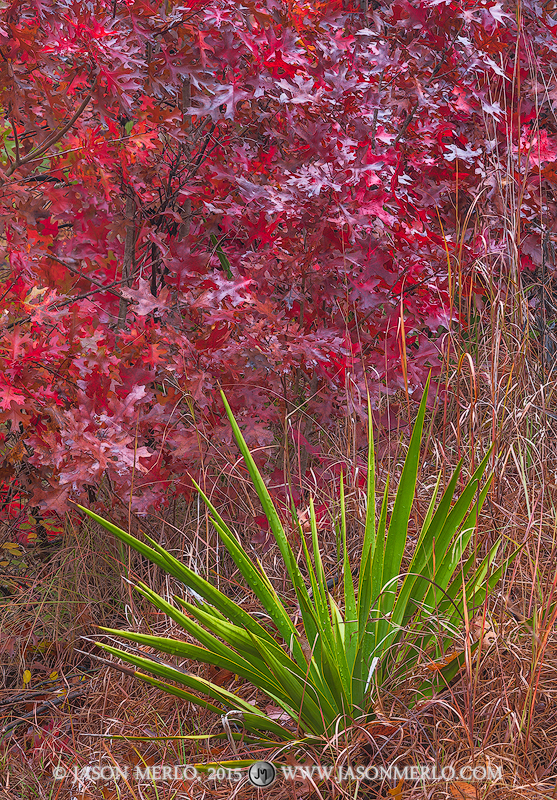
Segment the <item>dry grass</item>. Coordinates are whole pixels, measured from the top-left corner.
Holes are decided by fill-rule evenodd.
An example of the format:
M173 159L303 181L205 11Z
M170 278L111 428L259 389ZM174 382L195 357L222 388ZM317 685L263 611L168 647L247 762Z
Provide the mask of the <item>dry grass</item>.
M387 687L378 701L379 723L356 728L349 742L333 739L322 752L296 752L297 763L329 763L336 768L360 764L480 765L487 763L502 769L502 779L491 786L484 783L406 782L397 794L395 781L361 784L356 795L354 784L278 781L265 795L271 797L353 797L450 798L472 798L555 797L557 770L557 639L554 632L554 605L557 600L555 502L557 463L554 410L555 380L541 369L536 340L517 330L513 316L501 314L495 319L472 319L468 342L447 341L447 396L437 400L429 415L412 542L439 469L448 476L461 456L469 473L492 442L496 444L493 465L496 476L475 540L480 552L501 533L511 546L525 545L501 586L469 624L475 633L483 625L483 640L479 655L471 659L450 691L416 709L404 703L412 686L402 683ZM134 680L127 670L117 672L92 658L95 624L138 628L157 634L172 632L167 621L135 597L120 575L137 576L168 597L178 588L138 556L122 551L107 534L86 525L68 530L63 545L43 563L30 552L26 568L35 579L24 582L2 606L0 724L16 724L0 747L0 796L7 798L80 798L154 798L162 800L189 798L256 798L263 794L246 783L216 781L165 783L132 779L99 783L82 774L82 782L53 781L53 770L60 756L77 770L104 764L125 766L198 763L237 757L228 741L194 745L181 740L142 742L100 738L98 734L149 737L223 731L220 721ZM209 575L249 609L249 602L232 565L208 531L202 510L196 505L176 511L172 522L150 519L149 527L170 550ZM380 486L388 472L396 476L409 424L405 398L395 398L375 413ZM337 440L322 440L333 462L357 464L364 432L355 421L338 432ZM357 558L363 521L362 496L354 469L347 475L351 554ZM294 600L275 550L253 545L282 596ZM337 541L331 524L321 530L326 571L332 575L337 569ZM308 484L317 501L334 510L337 500L330 492ZM253 502L241 474L237 472L238 502L248 509ZM200 667L200 673L235 689L234 676ZM238 744L238 757L266 757ZM33 681L23 690L23 670L31 669ZM70 702L61 702L59 689L70 691ZM247 542L256 528L243 531ZM118 523L127 523L124 511Z
M362 764L480 765L487 763L502 769L502 779L493 785L447 782L404 783L397 795L395 782L361 784L356 795L354 784L278 781L265 795L271 797L349 797L456 798L554 797L557 772L557 668L553 605L556 600L554 478L557 454L552 435L554 420L546 414L554 386L540 383L533 350L524 355L530 368L498 380L479 363L487 355L477 349L472 377L450 373L448 399L432 410L418 497L418 516L424 511L438 469L450 472L460 455L464 455L469 470L493 439L497 442L496 478L476 541L481 550L501 532L510 543L525 544L501 588L469 625L485 627L481 652L467 664L461 677L449 691L416 709L404 704L410 685L388 686L378 702L379 722L356 729L350 741L332 740L322 753L296 752L297 763L329 763L337 767ZM213 740L207 746L178 740L142 742L100 738L97 734L151 737L222 731L220 721L136 681L125 671L114 671L90 656L94 646L78 637L95 635L94 622L169 634L168 621L134 598L119 573L137 575L165 595L175 590L166 578L136 557L121 551L105 534L87 527L68 531L65 543L40 572L35 564L36 579L13 595L2 610L2 725L22 721L3 742L0 766L2 798L111 798L256 798L264 795L246 783L215 781L166 783L133 780L94 782L81 773L83 782L53 781L53 768L60 758L77 769L111 764L126 765L132 774L136 765L184 764L236 758L229 743ZM182 525L158 524L167 547L204 570L208 567L222 588L228 582L230 595L249 604L230 563L207 534L197 505L181 510ZM380 478L401 461L396 448L405 446L395 431L378 426L378 449L381 454ZM347 496L352 508L351 547L356 554L361 540L361 493L353 479ZM274 550L255 545L269 574L284 597L290 591ZM336 570L336 536L329 526L322 530L327 570ZM36 709L58 697L56 690L64 686L75 694L71 701L37 713ZM341 437L330 451L344 461L354 447ZM230 683L235 677L200 668L202 674ZM259 753L239 745L237 757L257 758ZM23 669L32 668L32 683L22 691ZM500 345L498 357L505 363L510 357ZM40 686L57 670L51 684ZM534 619L534 632L525 620ZM331 497L317 498L331 505Z

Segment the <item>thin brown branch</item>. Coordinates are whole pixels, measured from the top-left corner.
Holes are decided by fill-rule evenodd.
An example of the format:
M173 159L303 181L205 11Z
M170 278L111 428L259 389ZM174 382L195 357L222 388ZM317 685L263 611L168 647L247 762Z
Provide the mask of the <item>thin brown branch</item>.
M80 276L89 280L93 283L98 286L98 288L54 303L48 306L48 311L59 309L100 292L110 292L121 299L121 294L111 291L115 286L128 285L128 279L119 279L107 285L95 281L83 274L76 271ZM9 331L21 324L25 324L32 319L32 315L26 315L0 327L0 331ZM58 261L66 267L69 265L64 262Z
M127 222L122 273L122 283L131 287L133 272L133 267L135 260L135 202L131 187L129 187L126 201L125 216ZM130 302L121 297L120 302L118 322L118 328L122 328L125 324L127 311Z
M191 105L191 83L189 77L183 79L182 88L182 94L181 103L182 107L183 123L186 130L190 130L191 126L191 116L189 112ZM179 227L178 235L179 239L183 239L189 236L191 220L191 199L188 195L183 205L182 213L183 221Z
M410 123L411 122L418 107L418 102L412 108L406 117L402 126L393 143L393 146L397 144L402 137L406 132Z
M31 711L22 715L17 719L4 726L0 731L1 736L23 724L28 720L32 719L51 710L55 707L61 705L85 694L90 690L87 688L76 690L65 695L46 702L37 707Z
M38 157L55 144L70 130L81 115L87 106L93 94L89 93L79 107L67 124L57 131L55 131L40 145L29 153L22 159L18 158L16 153L16 160L6 172L6 177L10 177L15 170Z
M10 122L12 129L14 137L15 147L15 163L20 163L20 155L19 138L17 132L16 126L13 120L10 117Z
M80 270L66 262L49 253L47 257L67 268L71 272L81 278L83 278L99 288L102 291L109 292L120 299L121 297L120 293L115 291L111 287L122 282L120 281L108 286L103 285L100 281L90 276L85 274Z

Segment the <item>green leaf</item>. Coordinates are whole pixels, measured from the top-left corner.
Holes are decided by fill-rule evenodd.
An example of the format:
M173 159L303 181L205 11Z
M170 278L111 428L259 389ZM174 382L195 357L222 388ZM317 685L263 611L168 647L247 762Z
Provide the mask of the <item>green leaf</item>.
M308 594L293 552L288 541L278 514L275 508L266 486L233 415L225 395L221 389L221 395L227 415L231 425L235 439L244 459L255 489L272 532L276 541L289 574L297 593L299 602L301 594L308 599Z
M205 599L225 616L239 626L244 626L256 635L273 642L271 635L249 614L240 606L195 572L177 560L147 535L143 534L144 538L150 542L151 547L83 506L76 506L123 542L135 550L186 586Z
M231 268L230 262L228 258L222 249L220 243L215 235L211 233L210 238L212 243L215 247L215 251L216 253L222 268L226 275L229 280L233 280L233 274Z
M181 658L209 664L228 670L245 678L264 691L274 693L282 688L276 683L273 675L267 667L261 671L253 664L224 645L218 646L202 647L167 637L162 637L100 627L105 632L128 640L140 645Z
M124 661L165 679L170 680L201 692L233 709L255 713L259 713L258 709L238 696L211 682L165 663L147 658L112 646L104 643L96 642L96 646Z
M398 576L406 542L409 519L415 493L423 424L424 420L429 383L428 378L412 434L409 447L403 468L384 546L382 578L383 596L381 600L381 609L384 614L390 613L394 605L396 590L396 586L392 586L392 579ZM383 587L389 586L388 591Z

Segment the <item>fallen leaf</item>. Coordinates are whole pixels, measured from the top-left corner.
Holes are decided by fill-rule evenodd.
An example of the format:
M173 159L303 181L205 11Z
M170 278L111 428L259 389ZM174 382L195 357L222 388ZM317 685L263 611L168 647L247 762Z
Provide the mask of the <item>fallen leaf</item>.
M400 725L387 722L373 722L366 726L366 731L373 737L379 736L388 737L393 735L400 729Z
M402 797L402 793L404 782L402 778L397 785L397 786L393 788L388 790L388 792L393 798L397 798L398 799Z
M455 781L449 784L450 794L457 800L477 800L478 796L476 787L469 783L461 781Z
M425 667L431 671L441 671L456 658L459 656L461 651L456 651L446 655L441 661L427 663Z

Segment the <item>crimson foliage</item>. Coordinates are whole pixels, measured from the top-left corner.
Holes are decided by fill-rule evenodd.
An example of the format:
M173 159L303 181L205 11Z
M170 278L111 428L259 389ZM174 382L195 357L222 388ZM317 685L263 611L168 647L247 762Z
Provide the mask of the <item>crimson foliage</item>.
M557 149L549 124L539 130L539 107L556 97L547 87L555 54L557 24L539 4L438 0L394 0L369 9L313 0L140 0L114 1L14 0L3 7L0 22L1 90L0 212L5 259L1 274L0 422L4 459L0 479L18 478L34 503L58 512L105 476L116 495L133 494L134 510L145 513L172 494L191 491L187 473L195 472L231 438L215 388L223 386L251 447L270 446L296 406L326 427L342 414L363 415L366 393L421 388L430 369L439 374L442 335L459 316L453 302L458 279L461 292L483 294L479 275L499 259L499 268L518 272L521 263L505 263L509 222L502 214L501 185L522 185L522 207L514 210L524 235L515 252L530 269L540 262L539 234L548 213L542 191L552 181Z

